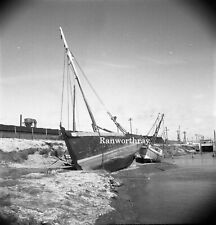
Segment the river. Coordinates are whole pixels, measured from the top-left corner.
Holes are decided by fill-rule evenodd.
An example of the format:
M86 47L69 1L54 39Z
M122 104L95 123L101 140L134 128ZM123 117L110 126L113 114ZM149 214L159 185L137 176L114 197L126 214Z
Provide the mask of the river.
M167 223L176 224L203 223L207 224L216 219L214 212L216 205L216 158L211 156L213 154L196 154L192 157L189 153L188 155L180 156L168 159L165 159L163 163L155 164L139 164L135 169L120 171L114 175L115 178L122 180L123 184L118 190L118 198L111 203L116 210L108 215L101 217L96 224L129 224L169 224Z
M158 173L150 176L151 181L146 183L143 193L145 196L145 202L148 204L144 204L140 212L145 214L143 223L198 223L201 221L214 219L210 217L216 205L216 158L214 158L209 154L198 154L193 157L190 155L182 156L175 159L170 159L173 163L179 166L178 168L165 171L164 173Z

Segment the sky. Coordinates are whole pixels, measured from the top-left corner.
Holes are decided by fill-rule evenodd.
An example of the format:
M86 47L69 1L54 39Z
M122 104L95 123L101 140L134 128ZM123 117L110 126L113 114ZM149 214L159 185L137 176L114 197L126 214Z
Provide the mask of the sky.
M35 118L39 127L58 128L61 116L61 99L63 74L67 72L64 68L64 52L63 43L60 37L59 29L61 25L69 46L87 77L109 111L116 116L118 121L125 129L130 130L129 118L132 118L132 128L134 132L145 134L149 131L159 113L165 113L164 126L168 127L168 138L176 139L178 126L180 126L181 132L186 131L188 139L195 139L195 133L213 138L213 132L216 127L216 116L215 31L213 27L211 14L203 10L200 6L196 7L181 0L106 0L64 0L60 1L52 0L24 1L20 0L13 4L6 4L2 11L0 27L0 69L0 123L19 125L19 115L23 114L23 118ZM107 115L104 107L96 97L79 71L80 80L88 101L98 125L115 131L116 129ZM80 93L77 88L76 112L77 130L91 130L91 123ZM63 123L67 129L67 95L65 90L64 95ZM72 112L70 112L70 130L72 127Z

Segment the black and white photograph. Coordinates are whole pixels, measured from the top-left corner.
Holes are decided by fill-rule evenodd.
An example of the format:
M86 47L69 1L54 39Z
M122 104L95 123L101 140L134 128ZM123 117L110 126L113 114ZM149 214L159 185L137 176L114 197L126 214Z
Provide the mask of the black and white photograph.
M216 44L216 12L213 1L191 0L9 0L0 4L0 225L74 225L129 224L216 224Z

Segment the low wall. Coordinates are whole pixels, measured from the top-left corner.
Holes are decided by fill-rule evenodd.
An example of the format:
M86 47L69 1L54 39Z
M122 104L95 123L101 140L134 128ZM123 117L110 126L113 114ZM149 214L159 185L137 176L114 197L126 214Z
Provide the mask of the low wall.
M26 127L22 127L10 125L6 125L0 124L0 138L11 138L30 139L49 139L58 140L62 139L61 136L60 130L56 129L37 128Z

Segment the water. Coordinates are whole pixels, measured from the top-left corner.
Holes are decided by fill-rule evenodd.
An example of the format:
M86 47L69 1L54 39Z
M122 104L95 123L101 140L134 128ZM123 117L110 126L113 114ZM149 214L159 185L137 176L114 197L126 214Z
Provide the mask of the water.
M197 223L205 221L211 221L213 219L213 211L216 207L216 158L214 158L209 154L198 155L198 154L193 157L189 155L167 160L179 166L179 168L169 170L164 172L151 175L149 182L147 182L142 191L145 198L143 207L139 209L141 215L143 215L141 219L142 223Z

